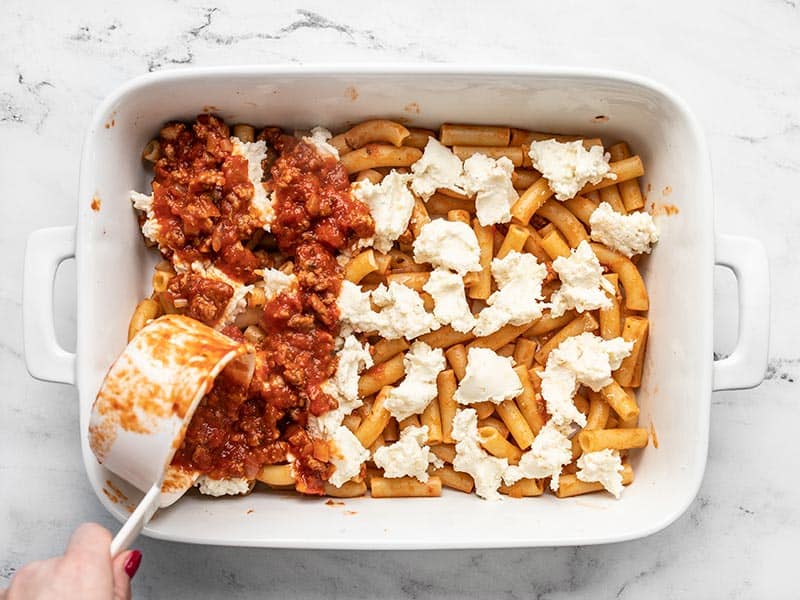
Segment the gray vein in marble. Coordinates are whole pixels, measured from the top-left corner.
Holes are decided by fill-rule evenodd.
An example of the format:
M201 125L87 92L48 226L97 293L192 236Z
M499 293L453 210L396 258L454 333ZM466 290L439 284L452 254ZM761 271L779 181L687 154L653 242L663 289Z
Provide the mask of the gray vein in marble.
M765 381L777 380L789 383L795 383L796 379L800 373L797 372L800 370L800 358L775 358L769 361L765 377Z
M23 358L22 352L8 344L0 342L0 353L5 353L10 355L16 359L21 361Z
M370 49L383 49L383 44L379 42L374 34L368 30L357 30L350 26L339 23L315 12L305 9L297 9L296 13L302 18L297 19L273 33L256 32L225 36L213 33L209 30L212 24L212 16L220 9L214 8L205 10L204 18L205 22L200 26L189 31L190 36L198 37L219 45L230 45L253 39L272 40L280 40L289 35L302 29L319 30L331 30L345 35L353 45L361 40L366 41Z
M732 134L734 138L745 141L752 144L762 143L769 140L780 137L792 136L796 134L800 133L800 124L796 123L791 123L779 131L756 136L752 135Z
M212 22L212 18L213 14L220 10L218 7L211 8L205 9L204 14L204 18L205 22L198 26L189 30L189 34L193 37L197 37L200 33L202 31L210 26Z
M633 585L655 572L662 567L661 561L657 561L652 567L640 571L623 584L618 590L615 595L615 598L623 598L626 591Z
M14 92L1 92L0 97L0 122L28 123L32 123L35 132L39 133L50 111L48 102L43 96L42 92L47 88L55 88L54 84L46 80L31 82L27 81L18 66L16 73L16 78L18 86ZM32 114L27 114L19 106L26 103L19 101L25 97L34 99L35 109Z
M23 123L24 121L22 112L16 103L13 96L6 92L0 93L0 122L8 122Z
M114 20L110 24L98 31L94 30L88 26L80 26L77 32L69 36L69 39L78 42L91 42L104 43L111 40L113 32L120 28L122 24L118 20Z
M711 505L711 500L706 496L702 494L698 495L689 511L688 517L695 526L699 526L701 522L703 512Z

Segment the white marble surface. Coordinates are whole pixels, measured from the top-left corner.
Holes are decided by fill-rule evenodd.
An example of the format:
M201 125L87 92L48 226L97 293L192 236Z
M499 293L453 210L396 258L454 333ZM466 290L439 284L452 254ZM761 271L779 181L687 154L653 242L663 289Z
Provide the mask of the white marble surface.
M787 598L800 596L795 564L796 545L800 537L800 502L794 433L800 407L797 396L800 356L796 345L800 215L796 199L800 183L800 7L795 0L643 3L635 2L402 2L375 9L375 3L282 2L218 3L213 0L116 2L93 0L79 3L2 0L0 12L0 241L6 258L0 281L0 587L27 561L60 552L71 530L82 520L96 520L115 527L90 490L81 466L75 390L28 377L22 360L21 299L22 258L26 236L35 228L74 223L79 155L82 137L93 109L106 94L130 77L152 70L216 64L358 61L464 62L471 64L533 64L608 67L648 75L670 86L688 101L707 133L712 153L718 230L755 236L765 243L772 263L773 333L768 379L756 390L714 394L709 461L703 488L687 513L670 528L645 540L600 547L496 551L420 552L310 552L192 547L143 539L144 562L133 588L140 598L334 598L406 597L563 598ZM66 346L74 345L74 269L68 264L58 278L56 311L59 333ZM719 353L732 345L735 316L731 279L718 277Z

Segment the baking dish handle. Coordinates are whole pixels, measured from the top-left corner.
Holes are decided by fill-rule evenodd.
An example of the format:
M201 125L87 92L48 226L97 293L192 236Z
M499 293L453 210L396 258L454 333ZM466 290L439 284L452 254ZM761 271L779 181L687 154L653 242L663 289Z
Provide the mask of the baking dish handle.
M770 295L769 266L764 246L758 241L751 238L718 234L716 238L716 264L730 268L736 277L739 297L739 330L737 344L730 356L714 361L713 378L713 390L745 389L754 387L761 383L765 375L768 361L770 317Z
M41 380L71 384L75 383L76 355L63 349L56 339L54 322L53 297L56 272L63 261L75 256L75 227L55 227L35 231L29 236L26 248L23 281L23 319L25 360L29 373L34 377Z

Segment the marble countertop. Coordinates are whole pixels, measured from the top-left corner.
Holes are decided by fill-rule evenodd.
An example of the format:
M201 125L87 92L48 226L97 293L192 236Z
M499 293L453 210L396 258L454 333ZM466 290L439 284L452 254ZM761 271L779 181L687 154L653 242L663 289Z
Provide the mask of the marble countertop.
M463 62L469 64L565 65L613 68L649 76L674 89L695 111L707 135L712 155L718 231L754 236L766 245L772 267L772 342L767 380L754 390L713 394L709 458L704 484L691 508L671 527L644 540L598 547L494 551L388 552L278 551L189 546L139 539L145 561L133 585L137 598L249 598L481 597L486 598L786 598L800 595L794 557L800 533L800 488L791 436L800 411L797 395L800 353L796 347L800 212L794 200L800 185L800 11L796 0L639 3L634 1L582 3L572 1L487 3L406 1L374 9L375 3L343 2L218 3L198 0L118 2L93 0L79 3L5 0L0 8L0 242L8 258L0 274L0 482L0 588L27 561L60 553L72 529L81 521L96 520L113 529L117 526L97 501L83 472L79 446L76 392L73 388L35 381L27 375L22 356L21 296L23 251L27 235L36 228L74 223L80 146L92 111L105 95L125 80L145 72L191 65L357 61ZM75 267L67 263L58 276L56 314L59 335L66 347L75 347ZM730 277L717 274L717 353L731 350L735 328L735 288Z

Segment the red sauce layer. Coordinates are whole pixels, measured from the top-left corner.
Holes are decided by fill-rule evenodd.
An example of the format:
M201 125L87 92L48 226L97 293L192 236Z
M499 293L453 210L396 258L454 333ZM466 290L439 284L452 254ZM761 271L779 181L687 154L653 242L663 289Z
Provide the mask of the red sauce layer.
M332 251L342 249L354 238L368 237L374 233L374 224L366 206L352 198L348 175L341 163L330 156L321 157L311 145L289 136L272 135L270 141L281 154L272 169L274 184L277 195L276 217L272 227L280 248L283 252L291 252L310 241L320 242Z
M339 330L338 296L344 272L335 259L336 251L374 233L374 224L366 206L351 197L348 174L335 158L320 156L311 145L271 129L262 134L279 155L270 169L271 181L266 184L275 191L275 219L271 230L278 249L292 259L298 286L284 291L265 304L259 324L266 335L252 346L252 376L241 378L241 365L229 367L218 377L212 390L200 403L172 464L203 472L213 478L255 477L261 466L285 461L289 455L293 456L298 492L321 494L332 469L326 452L305 431L309 413L317 416L337 407L336 400L322 390L321 384L335 373L337 365L333 342ZM154 189L159 182L171 182L169 195L162 186L154 203L166 246L163 254L174 261L209 260L236 280L248 283L255 279L253 270L273 259L247 249L254 230L247 211L253 190L241 181L241 173L247 178L247 164L241 165L222 138L228 135L226 126L215 117L201 116L191 130L182 125L171 143L168 162L159 161ZM175 298L187 298L185 313L207 323L216 323L232 293L231 286L191 274L173 276L167 291ZM214 183L212 187L176 185L177 181L193 181L204 176ZM239 329L230 325L222 331L234 338L244 340Z
M256 218L250 214L251 201L254 195L254 188L248 177L247 159L234 154L228 126L220 119L211 115L200 115L195 123L190 127L183 123L171 123L162 128L159 138L162 156L154 165L155 176L153 182L153 210L160 228L158 236L160 248L165 257L188 264L194 261L209 260L232 277L245 283L251 283L258 278L253 271L260 266L260 259L241 243L250 238L260 226Z

